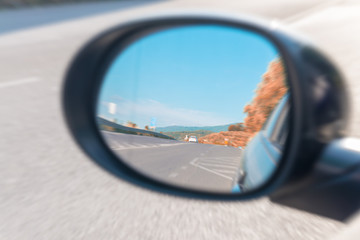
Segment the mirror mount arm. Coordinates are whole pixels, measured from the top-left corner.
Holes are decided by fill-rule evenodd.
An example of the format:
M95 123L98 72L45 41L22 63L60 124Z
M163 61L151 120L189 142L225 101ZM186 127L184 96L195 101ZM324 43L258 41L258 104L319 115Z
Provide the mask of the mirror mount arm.
M346 221L349 217L360 209L360 139L350 138L340 138L333 141L326 146L313 170L305 177L300 181L290 182L271 195L270 199L274 202L328 217L341 221Z

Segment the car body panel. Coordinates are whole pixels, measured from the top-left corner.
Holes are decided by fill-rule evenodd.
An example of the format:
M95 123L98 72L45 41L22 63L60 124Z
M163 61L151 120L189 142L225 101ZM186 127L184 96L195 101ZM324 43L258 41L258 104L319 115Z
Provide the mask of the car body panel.
M249 142L243 151L241 168L237 177L237 181L233 187L232 192L238 192L249 190L258 187L269 179L275 170L282 155L282 146L285 141L288 130L287 119L289 106L288 101L288 94L286 94L279 102L272 112L262 128Z

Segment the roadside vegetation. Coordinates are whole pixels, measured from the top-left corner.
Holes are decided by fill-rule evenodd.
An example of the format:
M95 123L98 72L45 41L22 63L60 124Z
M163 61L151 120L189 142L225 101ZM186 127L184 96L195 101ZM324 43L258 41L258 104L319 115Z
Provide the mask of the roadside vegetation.
M276 59L270 63L267 72L262 76L262 80L258 85L254 97L249 104L248 104L243 108L243 112L247 113L244 123L240 123L229 126L228 131L224 132L210 134L199 139L199 143L225 145L237 147L244 147L247 143L262 127L266 120L281 98L285 95L288 90L284 68L280 59Z

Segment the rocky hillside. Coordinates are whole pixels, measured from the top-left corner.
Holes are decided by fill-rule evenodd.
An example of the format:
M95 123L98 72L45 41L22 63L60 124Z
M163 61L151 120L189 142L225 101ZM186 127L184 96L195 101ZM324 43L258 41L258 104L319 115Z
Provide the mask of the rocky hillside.
M210 134L200 138L198 143L209 144L224 145L236 147L242 147L246 146L247 140L248 142L249 135L247 132L243 131L224 131L226 132L214 133Z
M225 145L237 147L242 146L240 147L245 147L250 138L254 136L260 130L272 111L280 100L288 91L286 80L286 77L282 63L280 59L276 59L270 63L266 73L262 76L262 80L258 85L255 96L250 103L241 109L239 105L239 110L247 113L244 123L240 123L229 126L228 131L210 134L200 138L198 142L206 144L212 144Z

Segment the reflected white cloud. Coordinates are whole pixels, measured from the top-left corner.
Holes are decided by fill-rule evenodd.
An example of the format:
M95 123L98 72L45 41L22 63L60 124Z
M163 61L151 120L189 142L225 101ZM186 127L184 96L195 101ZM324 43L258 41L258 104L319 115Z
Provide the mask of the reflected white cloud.
M214 113L190 109L172 107L152 99L147 99L139 100L135 102L117 98L116 105L116 112L113 117L118 119L122 122L130 121L134 122L140 126L144 126L149 124L152 118L157 118L157 126L170 126L174 125L189 126L209 126L227 124L237 121L236 120L225 118ZM109 102L102 102L101 105L105 107L111 103Z

